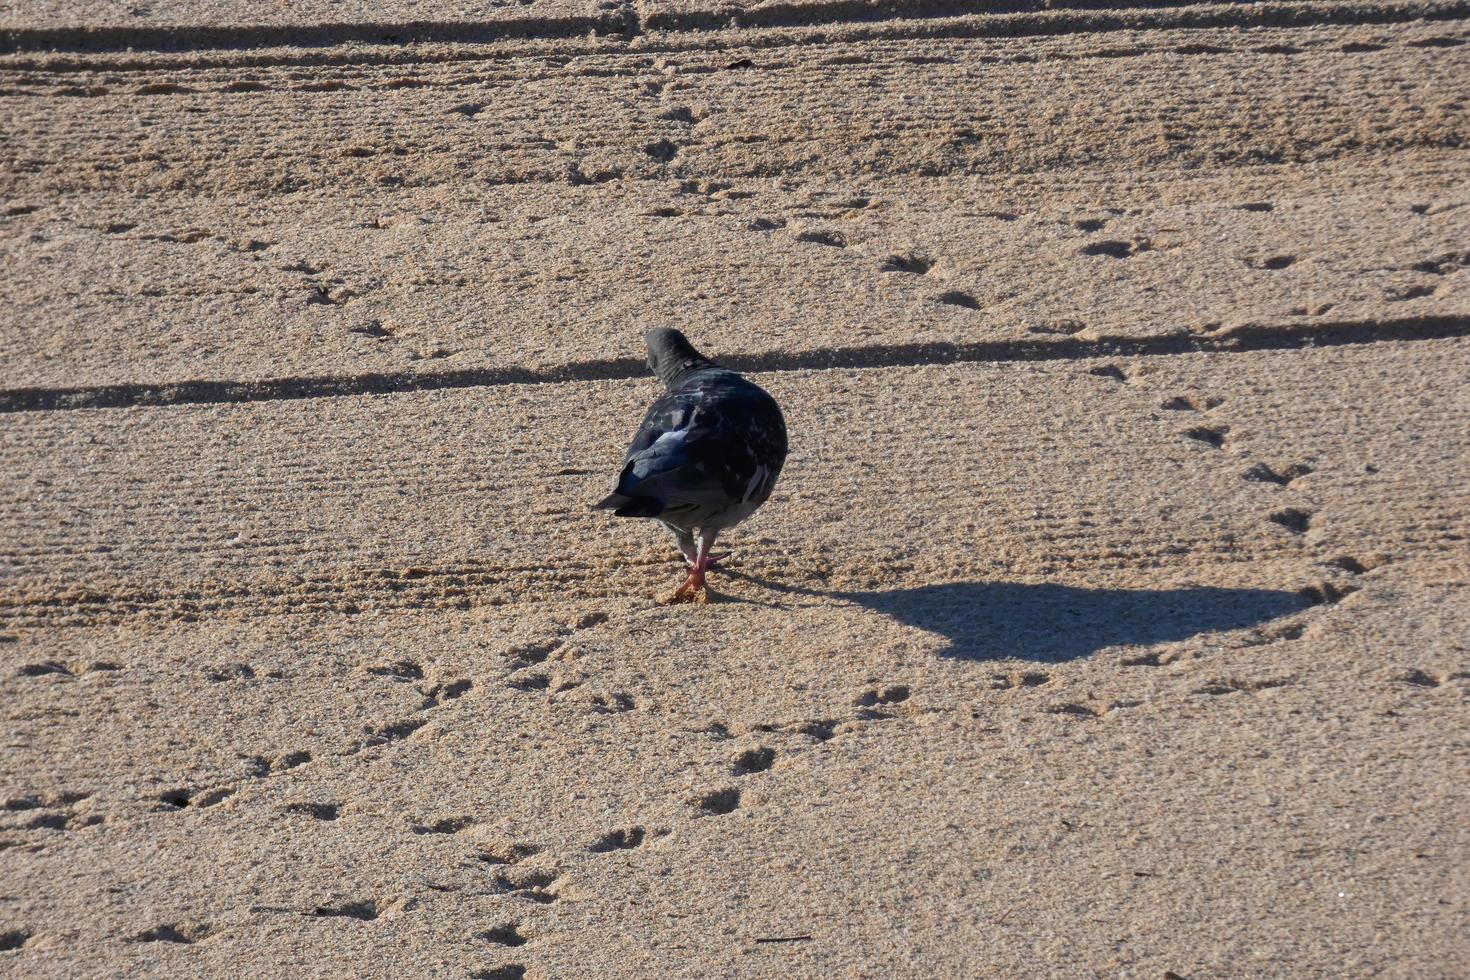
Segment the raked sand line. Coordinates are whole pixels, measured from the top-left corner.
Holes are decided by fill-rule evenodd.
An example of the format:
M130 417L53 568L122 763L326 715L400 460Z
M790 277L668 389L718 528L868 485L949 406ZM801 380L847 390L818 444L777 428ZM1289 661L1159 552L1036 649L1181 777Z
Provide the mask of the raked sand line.
M743 372L839 370L987 362L992 363L1286 350L1366 344L1387 341L1426 341L1470 336L1470 318L1459 316L1418 317L1312 325L1246 326L1218 336L1166 335L1142 338L875 345L722 356L720 363ZM582 361L550 368L473 369L441 372L400 372L272 379L263 381L194 381L158 385L126 384L63 388L26 388L0 391L0 413L253 402L500 386L632 379L647 374L646 364L635 358Z
M1182 4L1174 0L1137 0L1077 10L1058 10L1039 0L1008 0L976 11L975 5L951 0L909 0L877 9L860 0L827 3L771 3L733 13L723 9L637 10L627 6L604 11L578 10L478 20L394 20L341 23L208 25L158 24L143 26L27 27L0 32L0 54L47 52L90 53L152 51L170 53L268 48L324 48L343 45L396 46L415 44L477 45L509 40L558 40L590 36L633 43L648 32L695 33L845 26L877 22L882 36L906 36L1011 37L1149 29L1190 29L1263 26L1286 27L1399 23L1415 20L1458 20L1470 15L1470 2L1273 3L1244 5L1224 2ZM908 26L905 21L936 21L929 25Z

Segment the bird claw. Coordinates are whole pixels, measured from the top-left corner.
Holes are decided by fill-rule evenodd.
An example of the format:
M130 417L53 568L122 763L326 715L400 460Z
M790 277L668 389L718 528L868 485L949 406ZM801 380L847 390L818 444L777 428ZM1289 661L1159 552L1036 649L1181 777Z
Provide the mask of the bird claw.
M729 557L732 552L728 551L716 554L708 552L714 541L714 533L702 534L699 548L693 560L686 553L685 558L688 575L683 584L664 600L668 604L690 602L703 604L709 601L710 595L706 585L706 575L707 571Z
M709 600L709 594L706 586L701 580L697 585L692 577L670 595L663 600L665 604L682 604L686 603L699 604L707 604Z
M701 570L696 569L691 571L683 584L673 593L663 601L668 604L691 603L704 604L709 601L709 595L706 585L705 576Z

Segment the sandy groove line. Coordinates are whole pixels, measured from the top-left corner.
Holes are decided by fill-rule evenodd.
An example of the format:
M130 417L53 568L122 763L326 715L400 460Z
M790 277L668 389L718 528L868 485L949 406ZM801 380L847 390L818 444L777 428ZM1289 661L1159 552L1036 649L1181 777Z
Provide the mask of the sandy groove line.
M357 57L346 59L243 57L239 59L144 60L109 62L99 59L25 63L0 57L0 79L7 72L75 73L130 72L152 75L174 72L237 71L242 68L283 68L358 69L471 62L520 57L565 56L564 48L549 47L519 48L513 54L503 48L470 57ZM1246 35L1248 44L1201 43L1179 44L1173 34L1162 34L1157 43L1072 51L1018 50L984 57L987 65L1033 65L1044 62L1106 62L1163 54L1214 59L1252 54L1299 54L1330 46L1321 37L1294 37L1293 44L1263 44L1257 35ZM82 86L58 80L51 88L3 88L0 98L100 98L114 93L101 85ZM1375 54L1384 48L1458 47L1469 44L1459 27L1460 37L1441 35L1335 49L1338 54ZM851 44L855 41L978 40L959 33L925 35L896 32L871 32L863 37L821 35L802 44ZM575 52L576 57L623 55L643 60L652 54L706 51L706 46L668 44L625 51L601 49ZM284 86L287 91L391 90L393 84L354 84L310 81ZM420 82L415 88L448 90L479 84L482 80L459 77L442 82ZM146 99L194 96L202 91L181 87L144 92ZM754 51L780 47L766 38L740 37L741 47ZM727 69L709 66L689 71L693 76ZM787 63L756 66L766 72L792 67ZM589 70L587 75L622 76L623 72ZM555 75L534 75L530 81L542 81ZM1214 28L1200 28L1215 38ZM231 91L225 81L217 91ZM269 86L252 91L271 91Z
M1319 325L1245 326L1218 337L1175 335L1120 339L907 344L820 348L801 352L773 352L722 357L724 364L744 372L838 370L974 363L997 363L1302 349L1367 344L1386 341L1428 341L1470 336L1470 318L1459 316L1426 316L1394 319L1339 322ZM626 380L647 375L647 367L640 358L594 359L546 368L471 369L440 372L392 372L274 379L263 381L198 381L159 385L125 384L64 388L25 388L0 391L0 413L32 412L273 401L571 382Z
M0 37L0 54L47 50L83 52L146 50L181 51L265 47L323 47L347 44L453 43L478 44L513 38L570 38L593 33L632 36L638 33L636 17L629 11L617 11L601 16L522 17L497 21L430 21L222 26L99 27L89 28L44 28L13 30Z
M237 576L199 580L186 588L151 587L134 582L98 580L0 595L0 621L6 628L87 627L142 621L163 622L418 610L450 610L662 595L672 590L680 575L674 562L641 556L621 561L615 569L571 560L564 566L537 565L514 568L489 564L417 565L406 569L351 565L308 577L287 575L244 582ZM912 577L912 564L866 555L859 575L844 574L838 582L800 572L801 555L771 553L721 582L714 601L766 604L783 596L823 597L854 602ZM1242 552L1202 538L1189 542L1157 543L1129 554L1081 551L1055 556L1023 574L1045 576L1065 572L1129 572L1199 566L1255 568L1277 562L1288 568L1300 550L1285 541ZM1422 561L1445 560L1434 542L1405 540ZM1302 608L1323 604L1318 586L1297 589ZM725 597L731 591L764 594L758 599ZM925 576L925 585L944 584ZM1014 576L997 575L997 583Z
M199 73L254 68L310 67L348 72L359 69L448 64L516 58L566 58L567 50L551 45L458 56L318 57L281 58L250 56L226 59L172 59L152 57L131 61L96 58L33 60L0 58L0 79L8 72L52 74L134 72L153 75L174 72ZM1388 48L1456 48L1468 43L1462 26L1458 35L1404 36L1389 44L1384 41L1331 48L1329 40L1314 36L1293 36L1293 44L1267 44L1259 35L1244 35L1242 44L1221 43L1217 30L1212 30L1209 43L1180 44L1172 35L1163 35L1159 44L1139 44L1072 51L1017 48L1008 53L982 56L982 64L1032 65L1045 62L1114 61L1158 55L1217 58L1254 54L1297 55L1316 50L1330 50L1335 54L1370 55ZM787 45L845 45L870 41L936 40L984 40L986 35L944 30L922 31L892 30L834 34L825 32L801 37L737 36L741 49L768 50ZM100 98L114 93L106 87L56 83L60 88L43 89L30 77L25 88L0 88L0 98L67 99ZM652 54L708 51L704 44L659 44L629 49L601 47L571 53L580 58L629 56L642 65ZM278 88L262 83L252 91L374 91L394 89L394 81L357 83L301 81ZM142 88L130 94L153 99L196 95L211 89L163 83ZM460 76L443 81L418 80L412 87L419 89L455 89L484 83L484 78ZM616 78L636 73L636 67L625 71L591 68L582 74ZM748 66L764 73L793 67L788 61ZM521 81L543 81L564 76L554 73L520 74ZM709 74L732 67L728 65L687 69L690 75ZM1424 18L1421 26L1444 21L1459 22L1470 17L1470 5L1463 18ZM1138 28L1122 28L1131 33L1171 29L1167 26L1150 25ZM1287 28L1303 25L1267 25L1263 29ZM218 91L229 92L224 81Z
M1207 26L1232 26L1244 23L1267 23L1276 26L1293 26L1292 13L1296 5L1258 5L1228 0L1120 0L991 0L980 11L972 0L898 0L877 11L865 0L837 0L821 3L773 2L731 13L715 10L655 11L642 16L643 29L677 31L810 26L858 21L916 18L944 18L975 14L996 16L1021 15L1012 22L1028 33L1027 14L1101 25L1157 19L1166 26L1192 26L1197 17ZM1330 3L1327 10L1313 11L1327 19L1312 23L1345 23L1331 18L1346 13L1355 19L1347 22L1360 23L1359 16L1377 17L1391 11L1401 14L1412 8L1382 3ZM1426 3L1420 17L1442 8ZM1239 15L1253 13L1266 19L1239 20ZM1090 32L1112 28L1089 26L1076 28Z
M564 40L592 35L615 39L613 51L634 42L639 53L725 45L717 41L679 41L678 34L741 32L741 46L822 42L829 38L790 35L761 42L746 35L751 29L816 28L873 24L842 33L841 41L910 37L999 38L1131 30L1317 26L1398 23L1415 20L1459 20L1470 16L1470 0L1430 0L1411 4L1322 2L1241 4L1229 1L1186 5L1172 0L1143 0L1133 3L1074 4L1083 9L1061 10L1037 0L1010 0L981 13L950 0L913 0L876 11L863 1L817 5L775 4L734 15L714 12L657 13L643 19L630 10L616 10L599 17L520 18L501 21L419 22L285 26L21 29L0 34L0 55L49 52L126 53L138 50L172 53L261 48L325 48L351 44L387 46L414 44L476 45L508 40ZM454 61L513 56L523 52L445 52L404 58L370 52L274 57L249 62L255 65L310 63L360 64L378 61ZM119 61L5 65L9 68L97 70L157 69L160 61L136 58ZM673 37L647 40L644 31L657 31ZM180 67L203 67L203 63L191 60ZM904 23L932 19L932 24Z

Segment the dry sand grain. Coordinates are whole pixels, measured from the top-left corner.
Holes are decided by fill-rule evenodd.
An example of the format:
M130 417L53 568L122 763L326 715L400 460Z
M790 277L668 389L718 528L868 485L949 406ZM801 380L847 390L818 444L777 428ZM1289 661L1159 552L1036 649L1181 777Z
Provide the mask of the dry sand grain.
M1470 963L1466 738L1470 708L1470 8L1461 2L1049 5L786 3L220 3L30 4L0 11L0 714L0 973L18 976L824 977L828 976L1461 977ZM640 330L672 324L759 378L786 406L794 450L771 504L730 538L739 555L704 608L658 606L679 575L672 546L648 525L591 513L655 384L641 368Z

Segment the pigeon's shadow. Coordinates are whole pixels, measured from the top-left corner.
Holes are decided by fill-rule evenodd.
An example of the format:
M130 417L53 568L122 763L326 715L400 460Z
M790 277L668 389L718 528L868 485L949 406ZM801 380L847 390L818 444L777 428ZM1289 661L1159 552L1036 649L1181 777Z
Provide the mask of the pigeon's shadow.
M1193 587L1167 590L1088 589L1061 585L994 582L962 582L888 591L830 593L926 631L947 637L951 645L941 655L959 659L982 660L1009 658L1056 662L1084 657L1108 647L1123 645L1144 646L1187 639L1198 634L1247 628L1308 607L1311 600L1295 592L1242 588Z

